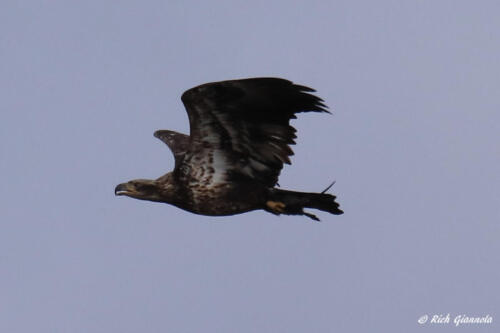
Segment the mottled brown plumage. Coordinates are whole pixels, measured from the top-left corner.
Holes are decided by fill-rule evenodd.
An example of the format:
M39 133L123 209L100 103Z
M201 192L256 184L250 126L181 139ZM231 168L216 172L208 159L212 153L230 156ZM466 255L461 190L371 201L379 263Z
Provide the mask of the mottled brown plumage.
M231 215L258 209L263 209L275 214L304 215L317 220L314 215L304 212L305 207L315 208L335 214L342 214L333 195L322 193L306 193L281 190L274 187L284 163L290 164L289 156L293 154L290 145L294 143L296 130L288 124L297 112L328 112L321 99L311 94L314 90L283 79L273 78L253 78L203 84L187 91L181 96L188 114L190 126L190 136L164 129L156 131L154 135L168 145L174 154L175 166L173 171L155 180L135 180L118 185L115 190L116 195L125 195L139 199L168 203L191 212L204 215Z

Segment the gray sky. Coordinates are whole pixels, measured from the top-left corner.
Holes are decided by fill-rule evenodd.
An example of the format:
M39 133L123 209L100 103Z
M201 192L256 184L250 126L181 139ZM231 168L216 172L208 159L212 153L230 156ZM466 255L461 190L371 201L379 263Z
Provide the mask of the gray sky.
M0 171L3 179L0 188L0 332L389 332L458 331L453 325L418 324L416 319L425 314L493 316L493 324L469 326L467 332L499 330L500 144L500 36L499 3L495 1L199 1L2 1L0 8ZM133 178L155 178L173 168L173 158L165 145L151 136L156 128L188 132L188 120L179 97L184 90L204 82L256 76L278 76L315 88L335 114L303 114L294 123L299 135L292 166L285 168L279 181L283 188L318 192L335 179L333 190L346 214L339 217L320 212L321 224L299 217L276 217L263 211L222 218L196 216L171 206L113 196L114 185Z

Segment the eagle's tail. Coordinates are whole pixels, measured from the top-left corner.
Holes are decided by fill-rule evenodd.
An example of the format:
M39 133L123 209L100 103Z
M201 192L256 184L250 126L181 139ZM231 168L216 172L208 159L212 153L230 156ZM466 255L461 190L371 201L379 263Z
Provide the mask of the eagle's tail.
M319 218L312 214L304 211L304 208L309 208L318 209L336 215L343 214L343 211L339 208L339 204L335 200L337 196L325 193L333 184L332 184L320 193L312 193L283 190L274 188L271 191L266 204L265 210L277 215L281 214L292 215L304 215L314 220L319 221Z

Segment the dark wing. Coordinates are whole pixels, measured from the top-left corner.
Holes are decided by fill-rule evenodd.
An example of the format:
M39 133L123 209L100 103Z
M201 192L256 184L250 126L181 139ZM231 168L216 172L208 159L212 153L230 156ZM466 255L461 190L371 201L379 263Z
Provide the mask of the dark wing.
M173 154L175 159L175 166L177 167L182 161L188 149L189 143L189 136L184 134L173 131L167 130L157 130L154 134L154 136L164 142L169 147Z
M222 178L235 180L244 177L271 187L275 185L284 163L290 164L289 156L293 154L289 145L294 144L296 130L289 125L290 119L295 118L296 113L309 111L328 112L321 99L309 93L315 91L310 88L294 84L287 80L275 78L253 78L204 84L186 91L181 98L187 110L190 123L190 145L185 162L190 163L198 158L198 163L211 163L215 176L211 181L216 183Z

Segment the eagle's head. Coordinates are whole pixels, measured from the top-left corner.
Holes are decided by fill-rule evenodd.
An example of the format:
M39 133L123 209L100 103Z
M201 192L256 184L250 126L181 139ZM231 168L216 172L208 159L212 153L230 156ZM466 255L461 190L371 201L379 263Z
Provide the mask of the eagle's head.
M138 199L145 200L162 202L165 201L164 194L165 189L163 185L156 180L138 179L136 180L132 180L126 183L122 183L116 186L115 191L115 195L119 196L123 195Z

